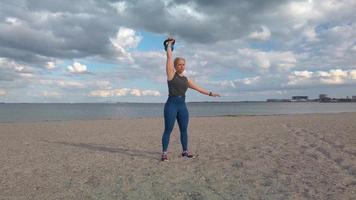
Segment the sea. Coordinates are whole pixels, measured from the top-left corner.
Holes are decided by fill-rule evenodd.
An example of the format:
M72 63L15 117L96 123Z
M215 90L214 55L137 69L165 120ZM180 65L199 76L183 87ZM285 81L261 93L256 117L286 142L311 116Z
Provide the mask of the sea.
M87 120L110 119L139 118L152 118L163 117L164 103L52 103L0 103L0 122L21 122L71 120ZM188 102L187 106L191 117L206 116L224 116L247 115L271 115L290 114L313 113L329 113L356 112L356 103L330 103L308 102Z

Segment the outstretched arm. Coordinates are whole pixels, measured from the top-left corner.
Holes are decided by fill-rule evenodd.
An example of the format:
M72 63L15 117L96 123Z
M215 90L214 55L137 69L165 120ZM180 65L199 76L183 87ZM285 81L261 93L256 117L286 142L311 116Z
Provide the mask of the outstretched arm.
M173 39L174 38L170 38L168 39L172 39L171 41L168 41L168 45L166 54L167 54L166 68L167 80L172 80L174 76L175 71L173 62L171 46L173 42Z
M189 79L188 82L189 88L193 89L203 94L215 97L220 97L220 95L216 93L213 93L202 88L195 83L194 84L193 80Z

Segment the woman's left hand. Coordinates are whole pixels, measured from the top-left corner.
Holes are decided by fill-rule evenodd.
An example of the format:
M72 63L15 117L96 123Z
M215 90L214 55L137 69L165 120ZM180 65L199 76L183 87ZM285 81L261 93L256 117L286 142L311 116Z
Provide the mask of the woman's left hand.
M220 95L216 93L212 93L211 96L214 97L220 97Z

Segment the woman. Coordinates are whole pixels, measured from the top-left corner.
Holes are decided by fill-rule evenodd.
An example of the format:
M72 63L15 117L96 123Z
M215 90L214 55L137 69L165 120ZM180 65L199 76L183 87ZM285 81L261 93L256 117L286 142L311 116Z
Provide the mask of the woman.
M192 80L182 75L185 70L185 58L178 57L173 60L172 55L173 45L175 41L173 38L168 38L166 48L167 55L166 68L167 79L169 92L169 96L164 108L164 117L165 127L164 132L162 138L162 144L163 150L161 160L164 161L168 161L168 155L167 151L171 132L172 132L176 118L178 123L180 131L180 138L183 150L182 155L185 159L194 158L194 156L188 152L188 139L187 130L189 119L189 114L185 102L185 94L188 87L197 91L203 94L208 95L214 97L220 96L219 94L213 93L206 90L202 88L195 84Z

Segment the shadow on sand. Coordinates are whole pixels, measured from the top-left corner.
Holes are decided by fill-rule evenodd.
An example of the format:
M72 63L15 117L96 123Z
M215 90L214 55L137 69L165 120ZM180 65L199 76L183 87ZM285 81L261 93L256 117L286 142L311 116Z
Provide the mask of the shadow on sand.
M43 140L44 142L61 144L64 145L71 146L88 149L90 150L108 152L113 153L117 153L129 156L139 157L143 158L154 159L158 159L161 154L160 152L146 151L134 149L130 149L114 147L108 147L104 145L100 144L93 144L79 143L59 142L53 141L49 141Z

